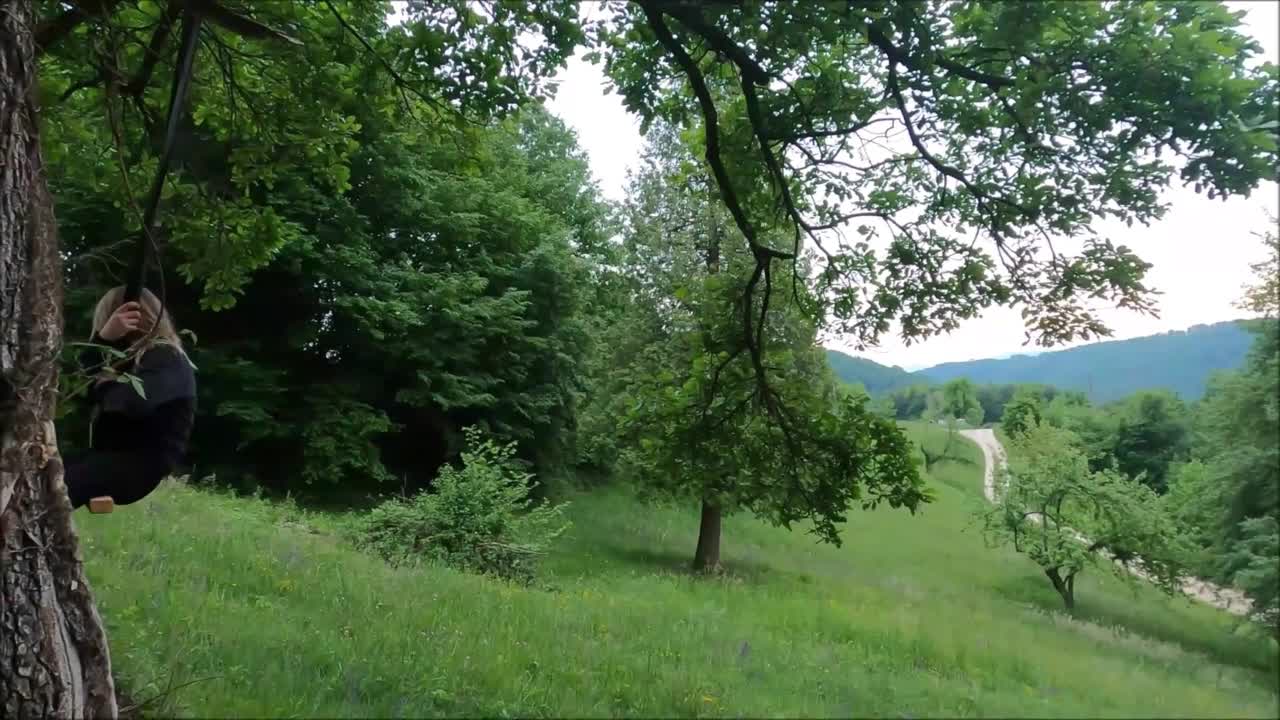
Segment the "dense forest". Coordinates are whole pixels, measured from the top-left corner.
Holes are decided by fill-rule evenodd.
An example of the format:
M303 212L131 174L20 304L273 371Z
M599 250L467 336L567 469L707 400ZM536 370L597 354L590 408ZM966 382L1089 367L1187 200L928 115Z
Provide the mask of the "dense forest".
M1075 348L1001 358L946 363L912 372L828 349L831 366L843 382L860 384L873 396L919 384L941 384L956 378L965 378L977 384L1033 383L1052 386L1061 390L1082 392L1093 403L1109 403L1141 390L1167 390L1190 402L1201 398L1215 372L1236 370L1243 366L1253 341L1247 321L1231 321L1125 340L1097 342Z
M118 381L139 389L147 343L122 351L127 368L85 372L75 358L94 337L93 311L106 290L125 283L137 247L158 256L148 278L199 380L194 430L181 472L191 483L349 513L334 534L407 574L436 564L534 589L551 545L566 533L573 492L615 493L645 508L678 507L689 535L677 557L709 583L723 576L721 538L748 524L802 531L835 548L877 507L908 524L937 506L942 491L932 479L964 455L958 429L999 422L1015 447L1011 473L1040 477L1039 460L1121 490L1091 497L1122 513L1150 493L1181 544L1152 543L1154 523L1107 546L1171 578L1193 573L1244 589L1263 628L1276 628L1273 562L1277 556L1275 263L1263 265L1248 309L1263 314L1243 368L1215 377L1202 399L1154 389L1120 398L1111 384L1092 401L1071 383L1031 385L1018 372L902 388L897 370L870 375L863 391L836 378L857 360L833 368L817 337L830 331L863 348L890 334L917 341L949 331L993 306L1021 306L1030 338L1045 347L1109 334L1085 300L1151 311L1145 261L1092 229L1101 217L1152 223L1166 212L1159 195L1175 180L1215 197L1245 195L1276 174L1279 76L1225 5L816 3L756 2L720 7L654 0L614 3L592 17L571 0L408 3L395 18L390 3L7 0L0 16L0 372L0 608L7 631L0 634L0 706L5 716L116 716L118 708L104 623L85 575L59 456L92 447L93 387ZM556 71L575 53L598 64L644 128L646 146L620 203L605 200L573 133L545 107ZM166 143L180 32L192 28L192 84ZM154 228L140 207L160 163L173 160ZM946 425L940 447L909 439L906 418ZM1227 363L1236 338L1190 364ZM1079 252L1059 253L1052 237L1079 239ZM1186 355L1173 340L1142 352ZM1174 367L1167 381L1181 391L1190 372ZM1084 349L1051 356L1077 369Z

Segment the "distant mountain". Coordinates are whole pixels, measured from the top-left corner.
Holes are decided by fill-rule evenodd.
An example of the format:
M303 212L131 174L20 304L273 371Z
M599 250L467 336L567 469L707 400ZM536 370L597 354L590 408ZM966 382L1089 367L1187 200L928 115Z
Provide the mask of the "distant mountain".
M1216 371L1235 369L1241 366L1254 337L1239 321L1192 326L1187 330L1125 340L1100 342L1069 349L1005 358L941 364L918 372L936 383L964 376L977 384L1034 382L1050 385L1060 389L1085 392L1095 404L1119 399L1138 390L1160 388L1171 390L1186 400L1194 400L1203 395L1208 378Z
M1240 321L1230 321L1126 340L1100 342L1069 349L991 359L947 363L913 372L828 350L831 367L842 380L862 383L873 396L914 384L941 383L963 376L978 384L1039 383L1086 393L1095 404L1107 403L1143 389L1167 388L1189 401L1202 397L1209 377L1218 370L1232 370L1241 366L1254 338Z
M886 366L865 358L851 356L841 352L827 349L828 363L839 379L850 384L861 383L871 395L878 395L917 383L927 383L929 379L920 377L897 366Z

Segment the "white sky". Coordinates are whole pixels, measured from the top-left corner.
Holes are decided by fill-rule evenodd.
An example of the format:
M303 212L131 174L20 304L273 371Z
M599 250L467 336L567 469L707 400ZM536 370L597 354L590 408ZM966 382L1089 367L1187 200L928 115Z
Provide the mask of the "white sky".
M1175 182L1164 198L1171 205L1163 220L1146 227L1104 221L1094 226L1100 235L1127 246L1152 265L1145 283L1163 293L1158 300L1160 319L1109 308L1100 313L1114 333L1113 339L1125 339L1240 317L1244 314L1233 307L1243 285L1251 280L1249 264L1264 258L1264 246L1254 234L1268 229L1267 211L1280 216L1276 183L1263 183L1251 196L1212 201ZM618 94L606 94L603 70L575 57L559 75L560 90L548 107L577 132L579 143L589 155L592 171L606 196L619 201L623 197L627 168L638 159L642 143L638 120L626 111ZM907 348L896 336L883 338L879 347L859 354L882 363L914 370L945 362L992 357L1043 350L1037 347L1024 347L1024 328L1017 308L993 308L953 332ZM1245 27L1262 44L1268 60L1280 64L1280 2L1271 0L1226 3L1234 9L1246 10ZM834 340L827 347L851 352L849 348Z

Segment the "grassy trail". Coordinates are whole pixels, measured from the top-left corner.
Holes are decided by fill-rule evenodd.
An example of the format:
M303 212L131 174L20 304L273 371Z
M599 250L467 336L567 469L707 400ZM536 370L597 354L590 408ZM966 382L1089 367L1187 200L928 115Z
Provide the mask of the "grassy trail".
M546 563L547 588L523 589L437 567L397 571L348 547L338 532L345 518L168 484L146 501L109 516L78 515L89 573L109 630L117 673L133 698L144 699L175 685L197 680L147 709L152 715L292 717L527 716L698 716L1071 717L1100 716L1277 717L1275 647L1271 640L1233 632L1231 616L1094 573L1081 578L1076 618L1057 613L1057 596L1031 563L1009 552L986 548L969 512L981 499L981 452L965 441L958 460L935 465L931 477L940 499L916 516L890 510L851 513L843 548L818 545L801 528L788 533L741 515L725 519L725 578L700 581L684 572L696 540L697 514L691 507L642 507L620 488L572 496L574 527ZM917 440L937 441L933 429L913 426Z

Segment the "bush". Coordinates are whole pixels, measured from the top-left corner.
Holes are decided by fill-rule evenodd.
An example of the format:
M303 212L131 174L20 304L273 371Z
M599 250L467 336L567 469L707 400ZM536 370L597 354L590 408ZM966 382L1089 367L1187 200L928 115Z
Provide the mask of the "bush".
M535 579L537 559L545 553L551 542L571 525L563 516L568 504L535 503L529 496L530 474L522 471L515 459L515 444L498 445L474 428L465 429L468 450L462 453L463 465L461 469L446 465L436 480L434 492L423 492L411 498L390 500L379 505L357 524L357 545L374 552L393 564L412 564L425 559L439 561L460 569L491 575L526 584Z

